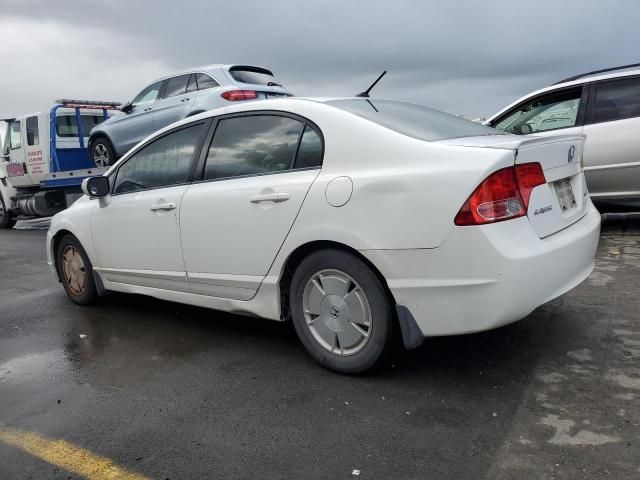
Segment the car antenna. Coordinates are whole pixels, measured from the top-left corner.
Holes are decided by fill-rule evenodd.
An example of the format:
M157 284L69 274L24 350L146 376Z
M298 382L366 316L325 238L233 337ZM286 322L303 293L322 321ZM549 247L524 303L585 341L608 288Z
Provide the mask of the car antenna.
M382 72L382 73L370 86L367 90L356 95L356 97L362 97L369 98L369 94L370 92L373 88L387 72L386 70Z

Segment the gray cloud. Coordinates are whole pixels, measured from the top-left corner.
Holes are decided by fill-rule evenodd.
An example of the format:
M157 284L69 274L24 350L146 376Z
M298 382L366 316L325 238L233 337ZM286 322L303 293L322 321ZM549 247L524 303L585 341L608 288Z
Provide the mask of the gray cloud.
M499 1L333 1L211 2L206 0L173 2L143 1L0 0L0 27L4 44L0 58L0 116L16 115L47 108L56 97L127 100L153 78L180 68L205 63L248 63L270 67L282 83L299 95L352 95L364 89L385 68L390 72L375 90L376 96L403 99L471 117L492 113L525 93L581 71L638 61L640 3L629 1Z

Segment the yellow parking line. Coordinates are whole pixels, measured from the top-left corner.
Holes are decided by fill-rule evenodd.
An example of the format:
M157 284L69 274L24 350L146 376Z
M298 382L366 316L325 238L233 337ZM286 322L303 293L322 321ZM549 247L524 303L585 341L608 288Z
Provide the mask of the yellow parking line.
M130 472L114 464L112 460L98 455L62 440L52 440L31 432L25 432L11 428L0 428L0 441L21 449L40 459L81 476L89 480L146 480L146 477L136 473Z

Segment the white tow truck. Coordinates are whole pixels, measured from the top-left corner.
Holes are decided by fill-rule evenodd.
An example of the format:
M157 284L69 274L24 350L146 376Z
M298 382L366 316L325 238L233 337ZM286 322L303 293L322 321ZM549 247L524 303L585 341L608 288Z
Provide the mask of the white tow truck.
M121 105L116 102L108 102L64 99L56 101L49 110L9 119L2 119L7 125L0 161L0 229L13 228L18 218L48 217L66 208L82 195L80 185L85 177L99 175L106 170L106 166L98 166L92 163L88 154L87 145L91 129L109 117Z

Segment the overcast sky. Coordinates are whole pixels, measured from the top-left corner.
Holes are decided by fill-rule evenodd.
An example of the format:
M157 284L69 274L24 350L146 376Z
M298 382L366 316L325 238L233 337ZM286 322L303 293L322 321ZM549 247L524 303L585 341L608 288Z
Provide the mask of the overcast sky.
M298 95L352 95L366 88L384 68L390 72L373 93L378 97L407 100L470 117L490 114L522 95L570 75L594 69L640 61L640 2L635 0L470 0L412 1L408 0L360 1L304 1L114 0L102 1L0 0L0 118L48 109L54 99L63 97L87 99L127 101L154 78L181 68L208 63L239 63L265 66L273 70L279 82Z

